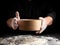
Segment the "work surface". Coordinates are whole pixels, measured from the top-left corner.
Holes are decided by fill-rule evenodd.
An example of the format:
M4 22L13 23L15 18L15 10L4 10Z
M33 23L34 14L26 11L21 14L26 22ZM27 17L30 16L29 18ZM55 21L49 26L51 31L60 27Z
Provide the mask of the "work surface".
M51 35L47 34L45 35L18 35L12 36L0 37L0 45L60 45L60 38L58 34L49 34Z

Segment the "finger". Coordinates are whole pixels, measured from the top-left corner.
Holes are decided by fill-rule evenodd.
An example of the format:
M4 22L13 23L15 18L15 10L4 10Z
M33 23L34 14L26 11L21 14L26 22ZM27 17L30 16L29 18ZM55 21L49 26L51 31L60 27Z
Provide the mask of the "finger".
M13 18L15 23L17 23L18 19L15 17Z
M40 34L37 30L36 34Z
M46 21L47 20L43 19L42 25L41 29L42 28L40 32L41 34L47 27Z
M20 19L19 12L17 10L16 12L16 17L19 21Z
M39 19L43 19L43 17L39 17Z
M38 33L41 33L45 30L42 30Z
M40 30L36 32L36 34L40 34L42 32L39 32L43 29L41 27Z
M43 17L39 17L39 18L41 21L41 25L40 30L35 33L38 34L42 33L42 29L43 21Z
M11 23L12 27L14 30L17 29L18 25L17 22L17 18L13 18L12 23L12 25Z

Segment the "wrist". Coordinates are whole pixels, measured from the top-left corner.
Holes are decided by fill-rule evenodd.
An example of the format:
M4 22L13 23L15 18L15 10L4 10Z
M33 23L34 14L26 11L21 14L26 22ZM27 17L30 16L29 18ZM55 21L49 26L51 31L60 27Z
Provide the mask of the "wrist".
M53 19L52 17L49 16L45 17L45 18L47 25L52 25Z

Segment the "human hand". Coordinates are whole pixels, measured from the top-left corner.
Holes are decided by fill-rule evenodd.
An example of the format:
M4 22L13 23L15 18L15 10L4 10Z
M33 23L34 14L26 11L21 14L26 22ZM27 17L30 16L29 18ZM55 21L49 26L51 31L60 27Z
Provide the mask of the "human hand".
M18 25L18 23L17 23L20 19L19 12L17 10L15 14L16 16L16 17L8 19L7 22L8 26L14 29L15 31L17 29Z
M40 17L38 18L42 20L42 21L40 30L35 33L37 33L41 34L47 27L48 25L46 19L42 17Z
M12 27L14 30L17 29L18 25L18 23L17 23L20 19L19 12L17 10L15 14L17 16L13 18L12 22L11 26L12 24Z

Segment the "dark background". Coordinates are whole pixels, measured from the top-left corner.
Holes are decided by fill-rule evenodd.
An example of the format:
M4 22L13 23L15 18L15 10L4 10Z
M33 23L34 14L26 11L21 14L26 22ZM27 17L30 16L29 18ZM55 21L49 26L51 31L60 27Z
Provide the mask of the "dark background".
M13 6L16 5L17 1L15 2L15 1L7 1L7 2L6 1L1 1L1 4L0 4L0 12L1 14L0 14L0 35L4 36L3 35L6 35L6 34L21 34L21 33L24 33L25 34L25 33L31 33L31 32L25 32L25 33L18 30L15 31L13 29L10 28L6 24L7 19L10 18L10 17L12 13L11 12L14 9L16 10L16 8L13 7L13 8L11 8ZM43 32L44 34L47 33L47 34L53 33L54 34L54 33L60 33L60 30L59 30L59 21L57 20L57 17L55 21L51 26L47 27L47 29ZM58 15L57 12L58 9L57 8L58 8L58 5L56 4L57 2L56 1L52 1L50 0L51 3L54 4L53 6L55 7L56 10L55 12L56 12L56 15ZM58 16L58 19L59 19L59 16ZM57 24L58 21L58 24ZM14 16L13 16L14 17ZM56 20L57 20L57 21ZM57 27L58 27L58 28ZM33 33L33 32L32 32Z

